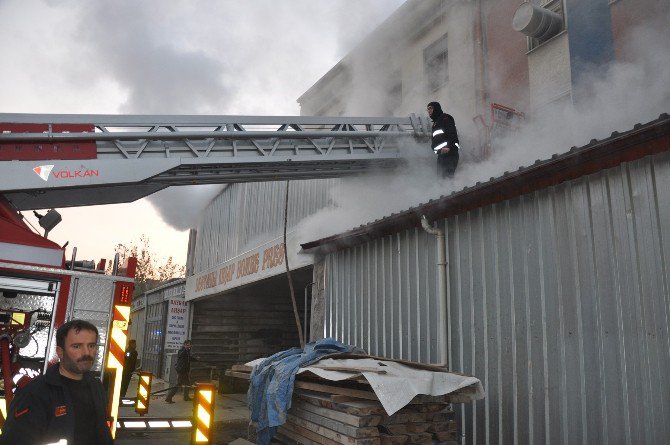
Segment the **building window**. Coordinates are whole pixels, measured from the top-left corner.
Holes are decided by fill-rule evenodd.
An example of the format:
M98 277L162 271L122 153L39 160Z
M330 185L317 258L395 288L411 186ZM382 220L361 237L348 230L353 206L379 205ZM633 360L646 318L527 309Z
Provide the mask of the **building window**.
M448 79L448 59L447 36L446 34L439 39L424 50L424 69L428 87L430 92L433 92L447 83Z
M562 21L560 31L559 29L558 33L562 32L565 28L565 18L563 4L563 0L533 0L532 3L536 4L546 9L559 15ZM555 36L557 34L552 34L551 36L545 39L540 39L536 38L528 37L528 49L531 50L541 45Z

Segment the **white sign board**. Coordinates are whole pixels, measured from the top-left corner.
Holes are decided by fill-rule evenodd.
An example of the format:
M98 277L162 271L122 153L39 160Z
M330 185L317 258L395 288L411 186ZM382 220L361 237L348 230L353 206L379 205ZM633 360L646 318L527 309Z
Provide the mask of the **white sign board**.
M187 333L189 317L189 303L181 299L169 299L168 303L167 324L165 338L165 350L170 350L180 349L187 337Z
M286 272L283 238L279 238L267 242L226 262L187 278L186 285L186 300L191 300L202 297L216 294L243 285L281 274ZM294 247L289 252L289 263L291 271L314 263L312 255L292 253L298 249ZM288 245L293 246L293 234L288 234Z

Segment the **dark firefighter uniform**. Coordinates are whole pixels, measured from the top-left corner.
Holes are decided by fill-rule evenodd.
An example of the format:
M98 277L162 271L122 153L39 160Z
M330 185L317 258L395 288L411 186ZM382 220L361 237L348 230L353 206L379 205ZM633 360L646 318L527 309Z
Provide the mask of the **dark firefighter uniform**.
M460 147L455 122L452 116L443 112L441 105L437 102L430 102L427 107L433 107L430 116L433 122L432 131L431 147L437 155L437 159L438 169L443 177L452 177L458 164ZM443 152L444 148L448 148L448 152Z
M167 392L166 399L167 403L171 403L174 396L177 392L179 387L183 387L184 400L186 401L191 400L189 396L190 382L190 367L191 361L199 361L196 357L192 356L190 349L183 347L178 351L177 362L176 360L175 369L177 373L177 386L173 387Z
M112 445L113 441L107 422L106 408L107 404L103 386L93 373L86 373L81 381L75 381L62 376L59 372L59 365L54 365L47 369L45 375L37 377L17 392L7 412L7 417L0 436L0 445L41 445L57 443L65 438L67 445ZM88 437L88 440L80 440L81 437Z

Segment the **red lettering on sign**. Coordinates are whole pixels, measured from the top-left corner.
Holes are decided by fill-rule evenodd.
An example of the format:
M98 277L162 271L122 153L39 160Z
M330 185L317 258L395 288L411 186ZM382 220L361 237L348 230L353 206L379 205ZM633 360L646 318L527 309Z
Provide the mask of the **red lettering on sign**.
M284 263L284 253L283 242L276 245L268 248L264 250L263 255L262 270L275 267Z
M62 170L51 172L55 178L62 179L76 178L85 177L99 177L99 170L85 169L87 170L77 170L73 171L67 170Z

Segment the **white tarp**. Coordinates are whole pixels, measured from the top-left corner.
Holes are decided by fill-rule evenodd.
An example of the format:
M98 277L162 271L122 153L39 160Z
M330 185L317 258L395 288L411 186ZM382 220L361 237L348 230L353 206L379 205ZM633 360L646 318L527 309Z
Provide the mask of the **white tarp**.
M447 372L442 372L420 369L396 362L371 358L347 359L325 358L307 367L299 369L298 373L310 372L326 380L337 381L346 380L361 375L367 380L387 413L391 415L407 405L418 394L437 396L446 395L468 386L474 385L474 392L463 393L458 395L458 402L466 402L480 399L485 397L484 388L478 378ZM249 367L259 363L264 359L259 359L246 363ZM344 372L339 370L345 368L353 372Z

